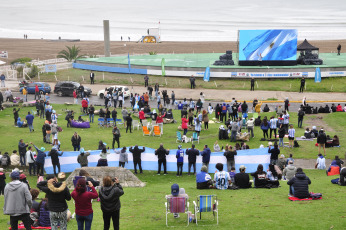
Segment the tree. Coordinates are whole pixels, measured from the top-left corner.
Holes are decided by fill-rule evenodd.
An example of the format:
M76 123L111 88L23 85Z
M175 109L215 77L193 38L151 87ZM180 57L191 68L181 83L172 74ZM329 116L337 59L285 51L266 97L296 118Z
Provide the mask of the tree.
M73 45L72 47L66 46L67 49L65 50L61 50L57 56L57 58L63 58L67 60L68 61L73 61L82 57L86 55L79 55L79 54L81 50L80 48Z

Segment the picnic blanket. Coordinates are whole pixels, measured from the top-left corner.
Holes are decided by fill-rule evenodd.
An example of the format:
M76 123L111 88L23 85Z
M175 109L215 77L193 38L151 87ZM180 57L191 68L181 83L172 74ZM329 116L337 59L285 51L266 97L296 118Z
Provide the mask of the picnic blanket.
M311 197L302 199L295 197L288 197L289 200L294 201L301 201L316 200L321 200L322 198L322 194L318 193L311 193L313 192L310 193Z
M35 227L31 226L32 229L51 229L51 227L39 227L41 226ZM23 224L19 224L21 225L18 225L18 229L25 229L24 225ZM9 227L10 230L13 228Z
M312 141L315 139L311 138L308 138L310 139L298 137L295 139L298 141Z

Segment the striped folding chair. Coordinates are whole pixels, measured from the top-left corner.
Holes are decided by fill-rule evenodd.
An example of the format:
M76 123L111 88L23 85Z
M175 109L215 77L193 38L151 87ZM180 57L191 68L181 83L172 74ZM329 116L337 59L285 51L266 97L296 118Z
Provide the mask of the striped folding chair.
M216 217L216 225L218 225L218 205L217 196L215 195L199 195L196 202L194 201L193 200L194 206L194 211L196 222L197 226L198 225L198 221L197 214L200 213L200 222L201 220L202 212L213 212L213 219L215 222L215 215Z
M104 128L105 123L105 119L103 118L98 118L98 125L100 129L101 127Z
M107 127L113 127L114 126L114 122L113 118L107 118Z
M185 213L188 216L186 217L187 223L186 227L187 226L189 225L189 218L188 214L189 204L188 199L185 197L167 197L167 199L165 203L166 211L166 226L169 227L175 227L173 226L169 226L168 223L168 215L171 214Z

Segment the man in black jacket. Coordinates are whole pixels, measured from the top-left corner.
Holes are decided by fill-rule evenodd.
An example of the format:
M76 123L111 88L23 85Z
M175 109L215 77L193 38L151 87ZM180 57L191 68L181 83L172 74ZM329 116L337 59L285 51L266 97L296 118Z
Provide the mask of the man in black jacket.
M194 174L196 175L196 159L198 155L199 157L199 150L195 149L195 145L193 144L191 148L186 150L186 154L188 157L188 175L190 175L191 166L193 166L194 170Z
M250 182L248 173L245 173L246 167L243 165L241 165L239 169L240 173L238 173L236 174L234 180L235 178L235 185L240 188L251 188L252 183Z
M305 78L303 77L302 76L300 88L300 92L303 93L305 85Z
M292 179L287 182L288 185L290 185L290 194L300 199L307 198L309 198L310 197L308 185L311 184L311 180L305 175L302 168L297 168L296 174L295 175Z
M134 168L135 174L137 174L137 163L141 174L143 173L141 165L141 153L145 151L145 147L142 148L144 149L140 149L139 150L138 145L135 145L134 149L132 145L132 147L130 147L129 151L133 154L133 158Z
M24 143L23 139L20 139L18 146L19 154L20 158L20 162L21 166L25 166L26 164L26 149L28 146L28 144Z
M51 225L52 229L58 229L58 225L60 224L60 229L65 230L67 229L67 213L68 207L66 201L71 201L71 196L68 188L65 181L63 182L58 182L57 177L47 176L48 181L42 181L37 184L37 188L38 188L46 194L49 201L48 204L48 208L50 212L50 217Z
M253 77L251 80L251 87L250 91L254 91L254 87L255 81Z
M227 168L228 172L230 172L232 167L235 167L235 161L234 156L237 155L236 149L235 148L233 152L232 150L232 146L228 146L228 148L224 153L225 158L226 156L227 162Z
M57 167L58 169L58 173L60 173L60 167L59 156L62 156L63 154L63 152L61 152L59 153L55 146L53 146L51 151L48 154L48 156L51 156L51 160L54 172L54 176L55 174L57 177L56 168Z
M276 165L277 165L278 160L278 156L280 153L280 149L279 149L277 144L274 144L274 149L271 145L270 143L269 147L268 152L269 153L271 154L270 159L271 164Z
M165 150L162 143L161 143L159 148L155 150L155 155L159 156L158 157L158 173L156 174L160 175L161 169L161 164L163 164L164 171L164 175L167 175L167 168L166 159L166 155L169 155L169 149Z
M119 149L120 147L120 130L118 129L116 125L115 125L112 131L113 135L113 136L112 148L114 149L115 140L117 142L118 146Z
M78 91L80 94L81 98L85 97L84 96L84 87L81 83L79 87L78 86Z
M132 132L132 120L133 120L131 116L131 114L127 114L129 115L126 117L127 128L126 126L126 134L129 128L130 132L131 134Z

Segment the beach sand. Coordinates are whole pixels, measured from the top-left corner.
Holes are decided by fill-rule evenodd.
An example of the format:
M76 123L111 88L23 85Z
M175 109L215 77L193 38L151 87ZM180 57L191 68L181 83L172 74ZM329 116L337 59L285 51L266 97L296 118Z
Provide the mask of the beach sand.
M15 59L23 57L29 57L33 59L38 59L42 60L56 58L59 51L65 49L65 46L71 46L75 45L81 48L81 54L90 55L100 55L104 54L104 46L103 41L90 41L70 42L54 40L32 39L18 39L0 38L0 51L8 51L9 58L8 59L1 58L0 60L10 62ZM147 54L152 51L159 53L219 53L223 53L227 50L231 50L235 52L237 49L237 42L164 42L156 44L150 44L131 42L111 42L111 54ZM329 40L327 41L309 41L311 44L320 48L320 52L327 53L332 52L336 52L336 48L339 43L343 46L341 52L345 52L346 48L346 40ZM297 43L300 44L301 40Z

